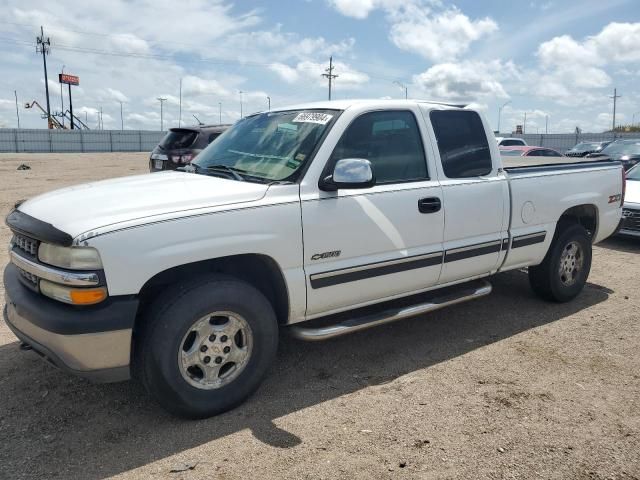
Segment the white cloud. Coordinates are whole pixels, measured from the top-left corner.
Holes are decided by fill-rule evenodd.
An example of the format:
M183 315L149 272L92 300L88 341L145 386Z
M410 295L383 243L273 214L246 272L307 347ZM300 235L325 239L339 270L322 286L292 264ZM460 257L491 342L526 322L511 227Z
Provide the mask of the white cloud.
M285 64L279 63L274 63L268 67L287 83L295 83L299 78L299 74L297 70Z
M190 75L184 77L182 83L182 91L183 97L197 96L202 95L225 96L229 95L229 91L224 87L217 80L201 78L197 76Z
M390 33L391 40L399 48L416 53L432 61L440 61L453 60L468 50L471 43L497 30L498 26L494 21L488 18L477 20L472 20L457 9L453 8L436 14L423 13L409 17L405 17L392 25Z
M294 67L290 67L286 65L280 64L270 65L271 70L288 83L293 83L302 80L308 83L319 86L325 86L328 80L322 76L326 72L327 64L307 60L300 62ZM333 64L334 68L334 74L339 75L333 81L336 88L343 89L355 89L369 82L369 76L345 63L336 60Z
M390 39L398 48L418 54L432 61L452 61L468 50L472 43L498 30L496 22L488 17L476 20L471 19L454 6L446 7L438 0L329 0L330 5L344 15L359 19L366 18L374 9L384 9L391 25L389 35Z
M466 61L457 63L443 63L434 65L421 74L414 76L413 81L415 87L422 91L431 98L438 99L467 102L483 98L499 98L504 99L509 97L501 81L519 77L518 68L511 62L504 63L498 60L489 62Z

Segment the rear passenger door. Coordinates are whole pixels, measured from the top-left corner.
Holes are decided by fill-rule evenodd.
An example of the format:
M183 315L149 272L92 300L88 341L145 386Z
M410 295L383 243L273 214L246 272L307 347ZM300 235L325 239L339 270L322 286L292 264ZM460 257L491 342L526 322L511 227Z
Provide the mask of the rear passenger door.
M491 149L486 134L488 127L476 112L465 110L427 110L440 159L439 164L445 214L444 241L444 264L439 284L444 284L497 271L502 252L508 245L508 186L505 176L493 165Z
M307 277L307 316L312 317L346 309L425 289L437 284L442 262L443 213L440 205L441 190L435 174L430 179L422 137L429 134L417 108L413 110L378 111L361 113L353 119L337 142L323 168L321 178L332 171L336 161L346 158L364 158L371 162L376 181L373 187L362 189L340 189L334 192L318 191L317 177L303 181L301 188L305 273Z

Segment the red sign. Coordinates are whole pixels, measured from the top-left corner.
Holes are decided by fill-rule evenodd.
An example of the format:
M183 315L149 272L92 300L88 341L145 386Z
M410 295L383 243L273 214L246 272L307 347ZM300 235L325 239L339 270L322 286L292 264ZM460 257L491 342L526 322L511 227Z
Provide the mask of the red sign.
M79 85L79 77L74 75L66 74L62 73L60 74L59 75L59 83L67 84L72 85Z

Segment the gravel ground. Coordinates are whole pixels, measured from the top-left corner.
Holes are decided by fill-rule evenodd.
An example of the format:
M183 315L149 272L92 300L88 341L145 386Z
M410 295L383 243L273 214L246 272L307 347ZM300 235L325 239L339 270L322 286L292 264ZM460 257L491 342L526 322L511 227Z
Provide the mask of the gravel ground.
M616 238L595 247L592 272L586 289L574 302L561 305L545 303L532 295L523 272L512 272L495 277L493 295L425 316L323 343L307 344L283 336L277 362L261 389L244 405L226 414L204 421L183 421L169 416L157 407L134 382L98 386L66 375L41 361L35 354L22 352L4 322L0 322L0 478L121 479L388 478L640 479L640 242ZM0 155L0 212L4 217L16 200L65 185L146 171L148 154L86 154L20 155ZM0 229L0 244L7 244L10 234L4 224ZM0 265L7 262L6 249L0 248ZM20 162L30 165L32 170L16 171Z

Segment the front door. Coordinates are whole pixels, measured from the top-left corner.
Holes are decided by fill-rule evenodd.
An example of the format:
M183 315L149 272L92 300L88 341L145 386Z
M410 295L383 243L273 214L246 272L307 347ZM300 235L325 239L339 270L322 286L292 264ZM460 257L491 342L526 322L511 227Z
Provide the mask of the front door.
M335 192L301 192L304 247L304 265L307 282L307 317L310 318L426 289L438 283L442 262L443 210L432 205L442 201L442 191L435 174L430 179L423 143L424 122L419 126L415 110L364 112L353 120L338 142L328 162L329 172L337 160L344 158L365 158L371 162L377 185L364 189L341 189Z

